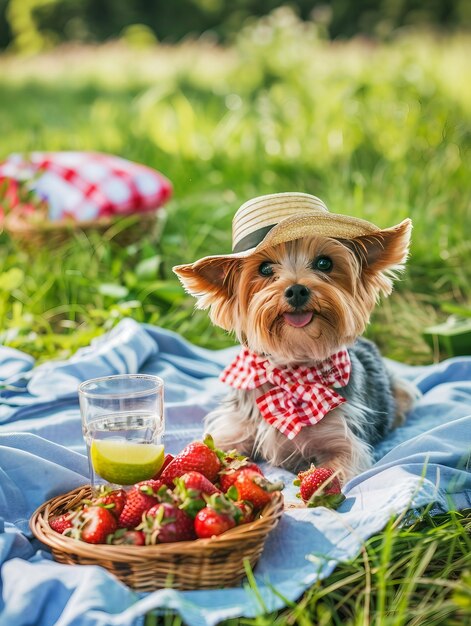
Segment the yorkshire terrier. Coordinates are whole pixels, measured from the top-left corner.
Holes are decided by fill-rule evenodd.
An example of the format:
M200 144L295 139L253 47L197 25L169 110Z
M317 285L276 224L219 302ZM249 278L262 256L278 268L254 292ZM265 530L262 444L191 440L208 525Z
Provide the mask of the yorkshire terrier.
M236 448L243 453L295 472L312 463L332 468L344 482L371 466L373 446L395 427L402 424L416 397L416 391L410 384L395 377L387 367L375 345L361 336L380 295L390 295L395 277L407 260L412 223L408 218L392 228L381 229L367 221L330 212L318 197L300 193L282 193L255 198L242 205L233 219L233 253L208 257L173 268L186 290L197 298L197 308L208 309L213 323L235 334L242 346L242 353L223 371L222 380L233 388L217 409L206 415L205 425L219 447L226 449Z

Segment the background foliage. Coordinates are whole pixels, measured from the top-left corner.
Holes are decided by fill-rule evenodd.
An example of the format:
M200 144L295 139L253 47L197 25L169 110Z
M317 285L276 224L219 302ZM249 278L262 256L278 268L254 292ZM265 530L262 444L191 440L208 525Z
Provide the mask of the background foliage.
M104 41L121 36L144 43L156 38L161 41L174 42L191 36L198 37L203 33L220 41L233 41L243 23L268 14L281 5L291 6L303 20L314 20L322 33L332 38L350 37L358 34L382 38L386 38L399 29L433 28L439 30L460 30L469 28L471 21L471 4L466 0L334 0L300 0L289 2L273 0L175 0L170 2L166 0L0 0L0 49L12 44L15 50L35 51L66 41L93 42Z
M414 225L412 254L405 277L398 285L396 293L377 310L368 332L389 356L412 363L427 362L439 357L421 338L425 325L446 319L450 312L469 312L469 286L471 278L471 233L470 132L471 84L468 79L471 39L464 35L436 39L408 34L381 45L356 41L332 44L319 37L317 26L300 20L286 7L244 27L229 48L202 41L137 49L123 43L97 48L66 49L30 58L0 57L0 108L1 158L14 151L78 149L109 152L153 166L170 177L176 189L162 237L157 242L149 235L124 248L113 229L103 237L79 234L64 246L49 245L29 250L0 234L0 342L28 351L42 359L70 353L126 315L173 329L203 345L220 348L233 340L209 324L205 313L193 314L193 301L184 294L171 269L172 265L230 249L230 226L233 213L244 200L260 194L285 190L301 190L321 196L332 210L363 217L385 227L411 215Z

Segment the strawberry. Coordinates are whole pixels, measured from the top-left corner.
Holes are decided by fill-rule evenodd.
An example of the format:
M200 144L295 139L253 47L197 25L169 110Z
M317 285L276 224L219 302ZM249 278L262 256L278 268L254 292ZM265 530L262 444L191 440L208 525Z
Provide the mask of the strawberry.
M73 527L65 531L68 536L93 544L105 543L108 535L114 533L117 527L117 520L110 510L101 506L96 506L92 505L85 508L74 518Z
M246 469L250 469L263 476L263 473L260 467L254 462L250 462L246 457L241 460L235 460L229 463L224 470L220 471L219 483L222 490L225 494L235 482L241 470Z
M255 519L254 511L254 507L249 501L245 500L246 501L238 501L234 502L234 506L238 508L240 512L240 516L238 517L237 524L239 525L251 522Z
M208 506L207 506L198 512L195 519L195 531L198 538L209 538L216 535L219 535L236 526L236 523L233 517L228 514L219 512Z
M309 469L298 474L298 478L293 483L301 488L297 495L310 507L319 506L326 506L330 508L335 508L345 499L341 493L341 488L339 480L332 469L324 467L316 467L313 464Z
M69 511L61 515L49 519L49 524L52 529L58 533L63 534L66 529L72 528L74 517L79 513L76 511Z
M143 519L142 523L137 528L137 530L142 530L146 537L145 541L147 545L182 541L194 539L195 535L193 520L182 510L174 504L167 502L163 502L157 504L148 510Z
M187 490L194 490L200 494L212 495L219 492L219 489L209 480L205 476L199 472L195 471L189 471L182 475L178 480L178 484L184 485Z
M160 479L171 489L174 485L174 479L189 471L196 471L201 473L213 483L216 479L219 471L222 465L218 454L214 447L214 443L211 436L209 435L205 437L204 442L195 441L187 445L169 464L161 474Z
M196 535L200 538L207 538L221 534L234 527L241 516L241 511L233 502L222 494L215 494L207 499L207 505L197 513L194 523Z
M102 506L110 510L118 520L122 512L126 503L127 496L125 490L121 488L112 491L110 487L103 485L97 497L90 502L94 505Z
M253 469L241 469L233 485L233 487L237 490L238 500L247 500L256 508L260 508L266 505L270 500L274 492L284 488L284 484L281 482L272 483Z
M140 546L145 545L145 535L142 531L138 530L129 530L122 528L119 529L111 535L108 535L107 542L108 544L117 545L135 545Z
M171 454L169 453L165 455L163 463L159 470L153 477L153 479L159 479L162 473L165 469L175 457Z
M174 479L175 487L173 491L174 497L180 502L179 507L187 513L190 517L194 518L199 511L206 506L206 498L212 495L220 492L218 488L201 473L195 471L191 471L186 473L179 477Z
M137 483L131 488L127 494L126 502L124 508L119 517L118 522L118 527L131 529L136 527L142 520L142 515L158 502L157 494L163 483L159 480L149 479L151 480L144 481Z

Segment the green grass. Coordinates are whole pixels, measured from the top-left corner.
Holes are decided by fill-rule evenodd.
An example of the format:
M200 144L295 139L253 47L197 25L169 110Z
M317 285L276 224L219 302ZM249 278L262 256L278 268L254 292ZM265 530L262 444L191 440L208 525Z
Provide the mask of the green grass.
M172 265L230 249L230 225L233 213L244 200L263 193L292 190L308 191L323 198L332 210L364 217L386 228L410 215L414 224L412 253L406 274L391 297L380 305L367 332L388 356L411 363L428 363L442 355L433 353L421 337L423 327L445 320L453 306L469 314L471 271L471 155L471 86L469 75L471 37L463 35L439 40L412 34L382 45L358 41L330 44L318 39L314 28L297 22L289 12L281 11L244 29L231 49L217 49L204 41L144 50L129 49L117 44L96 48L71 48L32 58L0 57L0 158L21 150L102 150L148 164L164 172L174 184L175 191L160 238L148 235L127 246L120 245L116 227L104 235L78 233L65 244L28 249L0 233L0 342L28 352L41 360L68 356L126 316L175 330L194 342L214 349L232 344L233 339L209 324L206 313L193 313L193 301L185 296L171 270ZM240 622L250 624L421 625L464 624L470 609L469 515L451 514L436 520L428 517L406 529L393 524L369 541L356 561L339 567L329 579L311 589L297 605L275 616Z
M299 23L287 12L280 12L242 31L233 48L218 50L201 42L141 51L115 45L94 49L70 49L33 58L0 57L0 111L1 157L15 151L75 149L107 151L154 166L167 174L176 187L163 234L157 243L149 237L123 249L110 232L108 239L81 235L58 249L36 249L27 253L0 235L0 338L7 344L32 353L40 359L67 355L126 315L174 328L194 341L212 347L227 345L231 339L209 325L205 314L193 314L193 302L182 294L170 266L230 248L230 221L235 210L244 200L262 193L286 190L303 190L321 196L332 210L360 216L387 227L410 215L414 223L412 254L406 275L397 286L396 293L379 308L368 331L388 356L415 363L430 362L435 356L420 336L424 326L447 319L446 304L469 306L471 243L463 234L471 231L470 124L471 89L467 72L471 38L463 36L439 40L414 35L380 46L358 42L331 45L318 39L313 28ZM122 287L114 290L105 286L111 283Z
M403 516L392 520L381 533L372 537L364 544L358 557L347 563L340 564L327 579L316 584L296 603L286 601L288 608L277 613L261 612L259 617L234 619L223 622L225 626L467 626L471 620L471 572L470 568L471 536L471 510L431 516L426 510L406 522ZM171 614L158 618L150 613L145 626L181 626L182 619ZM257 598L256 582L250 580L251 593Z
M469 516L457 513L435 517L425 514L410 526L402 527L393 519L381 534L373 537L364 545L358 558L349 563L341 565L328 579L314 586L301 601L279 615L250 621L258 626L289 626L295 624L302 626L362 626L369 624L395 626L437 626L465 624L471 613L471 582L469 573L464 570L470 563L471 540L469 535L471 528Z

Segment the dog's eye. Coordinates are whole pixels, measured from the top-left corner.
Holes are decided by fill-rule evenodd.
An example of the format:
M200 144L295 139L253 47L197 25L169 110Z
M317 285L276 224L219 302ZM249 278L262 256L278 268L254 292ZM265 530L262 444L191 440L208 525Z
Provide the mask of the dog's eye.
M314 260L313 265L313 269L318 270L322 272L329 272L331 271L333 267L333 263L331 259L329 257L325 256L319 256Z
M265 276L265 277L272 276L274 272L273 271L272 264L268 262L263 262L259 267L259 271L260 275Z

